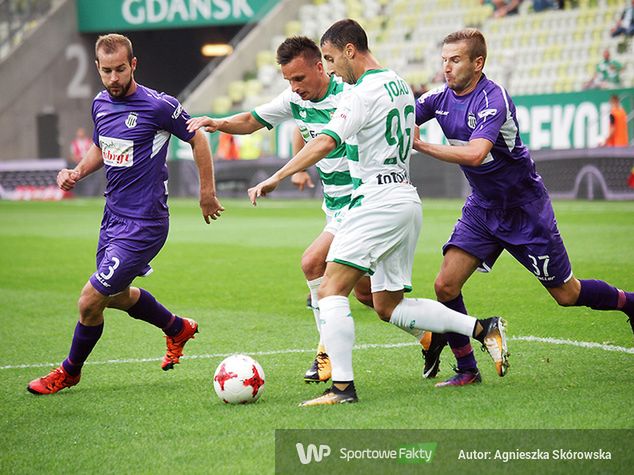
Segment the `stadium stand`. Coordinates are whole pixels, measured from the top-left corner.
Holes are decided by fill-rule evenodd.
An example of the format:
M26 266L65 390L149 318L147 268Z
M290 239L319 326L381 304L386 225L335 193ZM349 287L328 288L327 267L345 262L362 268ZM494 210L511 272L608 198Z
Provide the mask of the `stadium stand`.
M607 48L611 51L614 58L625 66L621 76L624 88L634 85L634 65L630 64L632 49L628 39L610 37L610 27L624 5L618 0L582 0L565 3L566 9L534 12L530 1L522 2L519 14L498 18L492 17L492 7L472 0L321 0L300 6L297 17L286 22L282 33L273 35L257 54L256 69L249 71L247 63L242 74L258 80L259 86L246 87L242 80L238 90L228 91L229 101L221 98L214 103L213 112L219 114L228 113L227 104L234 110L246 110L273 97L286 85L278 70L273 52L286 35L304 34L316 40L333 21L348 16L358 19L367 30L374 54L381 63L400 72L411 85L425 84L431 87L441 81L439 53L439 44L446 34L467 26L479 27L488 39L489 53L486 69L488 76L505 84L512 95L524 95L578 91L593 73L602 51Z
M61 4L65 0L0 0L0 62L11 54L11 52L21 44L24 39L44 21L48 13Z
M517 14L495 19L491 6L476 0L280 0L278 5L252 29L232 39L234 53L230 57L213 61L179 96L192 115L210 114L219 116L250 109L273 98L287 86L275 61L275 50L286 36L301 34L319 40L320 34L339 18L352 17L360 21L368 33L372 50L383 65L395 69L413 86L431 88L443 81L439 52L442 39L446 34L466 26L475 26L483 31L489 43L489 55L485 71L489 77L502 83L515 98L580 91L593 74L604 50L610 50L613 59L622 64L621 79L627 101L633 102L634 72L632 39L624 36L612 38L609 30L624 7L624 0L565 0L563 9L550 9L534 12L531 0L524 0ZM80 100L70 101L62 95L50 94L43 71L47 64L36 60L47 48L46 56L75 59L65 47L76 42L89 52L92 45L75 30L73 0L0 0L0 69L8 88L1 101L4 118L11 118L19 130L27 131L33 118L24 114L12 98L25 96L29 105L50 103L56 110L74 118L87 113L89 107L78 107ZM587 168L581 186L577 181L579 171L593 160L606 159L608 153L600 152L576 159L567 156L566 164L577 163L559 190L562 197L597 194L578 191L580 187L587 190L597 173ZM598 195L616 199L633 198L630 192L621 188L620 178L630 167L626 153L607 168L596 168L603 177L596 184L606 183ZM462 194L466 189L464 183L457 181L454 172L440 167L431 174L439 178L426 183L426 191L436 196L446 196L449 188ZM287 158L289 152L279 145L288 140L289 130L276 129L260 140L269 145L263 157ZM558 165L549 163L556 156L547 153L538 160L543 175L564 176ZM231 164L225 164L227 191L239 192L244 183L232 176ZM15 185L16 174L4 172L1 183L6 191ZM6 131L0 143L24 143L28 134L8 137ZM571 147L592 148L596 143L574 139L567 140ZM17 76L34 85L24 96L17 85ZM31 8L29 15L15 16L17 4ZM182 184L173 184L189 195L189 184ZM187 159L175 147L172 158ZM29 66L19 64L15 56L21 56ZM5 153L0 161L18 157ZM536 150L537 138L528 144ZM11 55L22 44L20 55ZM90 74L86 81L97 81Z

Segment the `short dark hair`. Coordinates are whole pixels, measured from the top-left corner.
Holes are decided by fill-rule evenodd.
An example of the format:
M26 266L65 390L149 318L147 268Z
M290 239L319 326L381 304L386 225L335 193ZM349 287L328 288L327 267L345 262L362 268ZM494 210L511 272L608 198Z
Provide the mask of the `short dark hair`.
M119 34L113 34L115 33L99 36L95 45L95 57L98 62L98 53L101 49L107 54L112 54L121 47L126 48L129 63L131 64L133 57L134 57L132 43L126 36Z
M342 51L346 44L350 43L354 45L357 50L361 52L369 52L368 41L366 33L359 23L352 19L344 19L336 22L328 28L328 30L322 35L320 43L323 46L327 41Z
M469 54L470 61L474 61L477 57L482 56L485 61L487 56L487 48L486 41L482 33L477 28L465 28L465 29L457 31L446 36L443 41L443 45L464 41L468 42Z
M310 38L303 36L294 36L288 38L278 46L277 51L277 63L282 66L289 63L298 56L303 55L308 60L321 61L321 51L315 42Z

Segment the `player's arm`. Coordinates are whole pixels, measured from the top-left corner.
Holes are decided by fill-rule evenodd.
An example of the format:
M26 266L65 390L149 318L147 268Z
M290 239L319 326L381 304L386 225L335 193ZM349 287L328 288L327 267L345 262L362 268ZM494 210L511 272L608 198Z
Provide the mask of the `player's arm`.
M192 148L193 156L199 172L200 182L200 205L205 222L209 225L210 219L214 220L218 218L224 210L216 196L215 179L213 165L213 161L208 141L203 132L198 130L189 142Z
M413 144L414 150L431 156L439 160L462 165L475 167L480 165L491 151L494 144L487 139L481 138L477 138L470 141L464 146L458 146L431 144L423 141L415 136Z
M301 192L306 187L310 188L314 188L314 183L313 183L309 173L305 170L302 170L292 175L291 181ZM296 127L293 134L292 141L292 152L293 156L297 155L301 149L305 146L305 142L300 130L298 127Z
M325 134L321 134L311 140L301 149L299 153L268 179L249 189L248 194L253 205L256 205L257 198L261 197L274 190L283 179L299 171L304 170L313 165L323 158L336 148L336 144L335 139Z
M213 119L206 116L192 118L187 121L187 129L191 132L203 128L208 132L213 132L220 131L231 134L243 135L250 134L264 127L264 124L259 121L248 111L225 118Z
M101 149L93 143L83 159L76 165L74 169L63 169L59 171L56 180L59 187L65 191L69 191L74 188L77 182L83 178L100 169L103 165L103 159Z

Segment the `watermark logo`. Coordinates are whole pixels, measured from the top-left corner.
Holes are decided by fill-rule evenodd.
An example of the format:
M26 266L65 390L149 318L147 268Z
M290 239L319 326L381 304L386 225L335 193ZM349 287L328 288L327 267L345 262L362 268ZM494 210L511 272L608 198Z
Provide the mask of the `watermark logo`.
M306 465L314 461L317 463L321 462L324 458L329 456L331 452L330 446L322 444L318 446L314 444L307 444L305 448L302 443L296 443L296 448L299 459L302 464Z
M408 464L431 463L437 448L437 442L430 442L426 443L421 443L401 446L398 450L398 462L402 464Z

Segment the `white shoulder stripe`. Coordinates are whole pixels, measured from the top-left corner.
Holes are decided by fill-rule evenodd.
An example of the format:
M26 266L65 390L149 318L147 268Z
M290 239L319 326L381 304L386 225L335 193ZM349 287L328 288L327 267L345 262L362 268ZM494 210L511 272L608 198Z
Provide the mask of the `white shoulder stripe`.
M442 85L425 93L419 97L417 101L422 104L424 103L427 98L436 95L443 93L446 89L446 85Z

